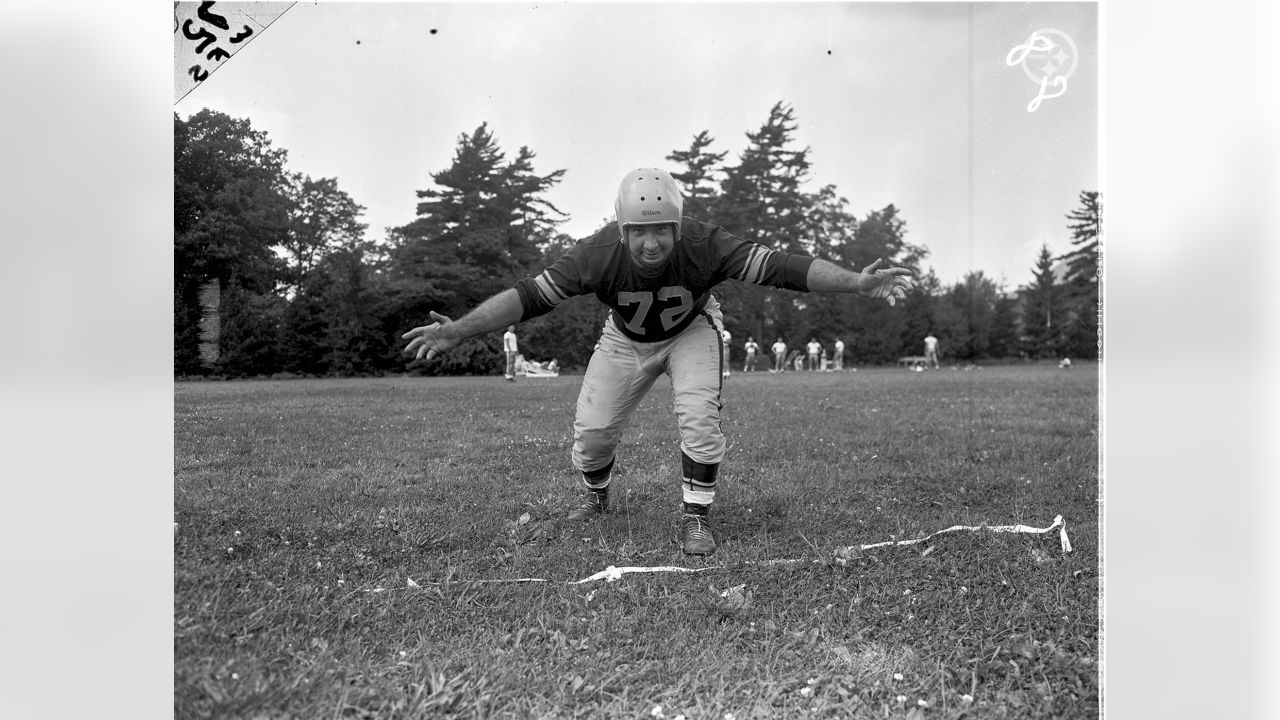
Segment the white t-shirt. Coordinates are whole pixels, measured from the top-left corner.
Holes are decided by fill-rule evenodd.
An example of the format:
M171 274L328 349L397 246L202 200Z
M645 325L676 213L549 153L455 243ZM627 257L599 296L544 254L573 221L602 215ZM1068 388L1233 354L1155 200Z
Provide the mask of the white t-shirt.
M820 353L821 349L821 346L818 342L814 341L808 344L807 347L808 353L811 355L816 355Z
M845 348L845 344L841 341L837 340L834 345L836 355L843 353Z
M938 339L931 335L926 337L924 341L926 353L932 353L936 352Z
M503 343L504 351L507 352L513 353L518 351L517 339L516 335L513 331L507 330L503 336Z
M780 341L774 343L771 347L774 354L785 354L787 349L786 343Z
M731 333L727 330L722 330L722 340L723 344L728 345L731 340Z

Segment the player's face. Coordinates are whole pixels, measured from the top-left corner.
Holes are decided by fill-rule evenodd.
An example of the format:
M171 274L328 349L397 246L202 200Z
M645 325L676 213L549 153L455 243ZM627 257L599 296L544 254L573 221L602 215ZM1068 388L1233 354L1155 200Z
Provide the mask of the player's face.
M642 269L657 270L665 265L674 245L674 229L672 224L662 224L658 225L631 225L626 228L626 243L631 257Z

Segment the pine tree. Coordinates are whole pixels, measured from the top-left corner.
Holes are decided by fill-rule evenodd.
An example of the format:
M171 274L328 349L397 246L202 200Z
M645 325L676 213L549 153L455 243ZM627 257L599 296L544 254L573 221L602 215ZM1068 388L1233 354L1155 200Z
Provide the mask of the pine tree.
M800 187L809 175L808 148L797 150L791 147L797 125L791 108L780 102L773 106L764 125L754 133L747 133L749 144L736 166L726 168L721 197L715 204L717 223L739 237L776 249L806 253L811 252L813 243L804 233L809 199ZM799 339L795 318L802 300L793 293L770 290L742 283L725 283L717 288L716 295L725 307L726 323L758 338L786 336L788 344L807 341L807 337Z
M1016 357L1018 355L1017 320L1016 315L1017 299L1002 290L996 300L992 320L992 328L990 340L990 355L994 358Z
M555 239L557 227L567 216L542 196L559 183L566 171L562 168L541 177L534 172L533 163L536 155L526 147L521 146L515 159L501 169L502 200L509 214L507 229L507 251L519 274L538 269L542 258L542 248Z
M1056 283L1053 269L1054 259L1047 245L1042 245L1034 270L1033 282L1024 292L1024 302L1022 316L1022 340L1024 352L1034 358L1056 357L1060 350L1060 342L1063 305L1062 288Z
M1064 282L1072 286L1092 287L1096 291L1099 275L1099 255L1101 223L1101 211L1100 194L1095 191L1080 191L1079 198L1080 205L1067 214L1067 218L1072 221L1068 226L1071 231L1073 249L1060 258L1067 261L1068 266Z
M451 166L430 175L435 187L418 191L417 218L391 233L392 249L388 280L390 318L405 327L424 322L431 310L456 318L528 274L541 257L540 245L549 241L561 213L540 195L560 181L563 169L544 176L533 172L533 153L522 147L514 160L508 163L487 124L481 124L473 133L460 135ZM486 373L495 356L498 338L470 338L429 368L434 372Z
M723 225L737 236L777 249L807 252L806 241L798 231L804 227L804 215L809 203L800 186L808 179L810 166L808 158L809 149L795 150L790 147L797 125L792 108L780 102L773 106L764 125L754 133L747 133L749 144L736 166L726 168L723 186Z
M999 292L995 282L985 276L982 271L971 271L945 294L945 301L953 310L952 316L960 321L947 332L951 355L959 359L975 360L992 356L992 337L995 332L995 318Z
M666 156L667 160L680 164L685 170L672 173L673 177L681 184L684 195L684 214L708 222L715 222L715 200L719 193L716 175L722 172L721 165L728 152L713 153L706 150L715 141L705 129L695 136L688 150L674 151Z
M1071 221L1068 226L1071 231L1073 249L1062 257L1068 264L1065 280L1066 311L1070 314L1064 323L1064 352L1070 355L1089 358L1096 357L1100 350L1098 343L1098 315L1101 311L1100 298L1100 252L1101 206L1099 193L1095 191L1082 191L1079 195L1080 205L1065 216Z

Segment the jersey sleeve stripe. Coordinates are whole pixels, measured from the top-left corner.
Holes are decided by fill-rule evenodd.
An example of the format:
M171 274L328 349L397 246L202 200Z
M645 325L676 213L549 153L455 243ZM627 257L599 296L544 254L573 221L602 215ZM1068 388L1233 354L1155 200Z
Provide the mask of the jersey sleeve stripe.
M754 255L755 249L754 247L748 249L747 256L738 272L734 276L735 279L742 281L748 281L748 273L751 266L751 259Z
M763 280L767 261L772 252L765 247L757 245L753 247L744 272L744 279L755 284L760 284Z
M546 271L534 278L534 284L542 298L548 304L554 306L567 299L568 295L551 279Z

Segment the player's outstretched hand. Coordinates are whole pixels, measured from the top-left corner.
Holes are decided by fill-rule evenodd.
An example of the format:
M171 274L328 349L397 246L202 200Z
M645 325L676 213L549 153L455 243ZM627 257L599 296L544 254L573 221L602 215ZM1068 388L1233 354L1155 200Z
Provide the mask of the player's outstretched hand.
M883 259L881 258L864 268L861 272L870 279L863 292L870 297L877 299L885 299L892 306L900 299L905 299L906 291L914 285L913 277L914 273L910 268L896 267L877 270Z
M459 342L446 330L452 323L451 319L431 310L430 316L435 322L430 325L416 327L402 335L402 339L410 340L404 351L415 354L415 359L421 359L425 356L428 361L435 356L451 349Z

